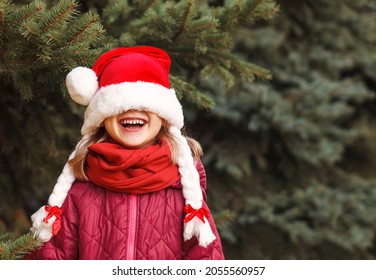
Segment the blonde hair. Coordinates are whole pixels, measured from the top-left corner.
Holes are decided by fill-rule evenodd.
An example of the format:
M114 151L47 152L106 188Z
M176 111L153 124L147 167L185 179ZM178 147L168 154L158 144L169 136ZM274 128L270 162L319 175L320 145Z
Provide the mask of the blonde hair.
M74 157L67 162L72 168L73 173L76 179L83 180L88 180L85 170L86 159L88 152L88 147L93 144L108 141L109 136L105 128L102 126L97 129L95 133L87 137L86 141L82 141L76 148L76 152ZM178 161L179 151L178 143L174 136L169 132L169 126L163 125L160 131L155 140L155 143L159 143L163 139L165 139L169 145L171 150L171 159L174 164L177 164ZM182 134L186 139L190 148L192 156L195 160L199 159L203 155L203 151L200 143L196 140L188 136L183 129Z

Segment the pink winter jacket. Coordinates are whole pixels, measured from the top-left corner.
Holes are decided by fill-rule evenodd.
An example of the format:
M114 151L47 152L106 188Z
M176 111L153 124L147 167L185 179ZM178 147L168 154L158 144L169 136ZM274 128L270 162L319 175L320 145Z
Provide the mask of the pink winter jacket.
M206 248L199 246L196 237L187 241L183 240L184 199L179 181L172 186L160 191L141 195L113 192L89 182L81 181L76 181L72 186L62 207L63 213L61 219L62 223L60 231L50 240L44 244L42 248L27 255L24 259L65 259L142 260L161 259L159 260L200 259L211 260L224 259L220 238L212 217L208 220L217 239ZM205 200L206 177L203 165L200 161L197 166L200 176L200 181Z

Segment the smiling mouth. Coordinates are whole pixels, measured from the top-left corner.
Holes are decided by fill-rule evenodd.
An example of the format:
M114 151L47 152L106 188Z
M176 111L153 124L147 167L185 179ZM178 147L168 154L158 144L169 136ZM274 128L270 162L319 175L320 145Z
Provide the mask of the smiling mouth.
M124 119L120 121L120 123L125 129L130 130L137 130L141 128L145 125L146 122L144 120L140 119Z

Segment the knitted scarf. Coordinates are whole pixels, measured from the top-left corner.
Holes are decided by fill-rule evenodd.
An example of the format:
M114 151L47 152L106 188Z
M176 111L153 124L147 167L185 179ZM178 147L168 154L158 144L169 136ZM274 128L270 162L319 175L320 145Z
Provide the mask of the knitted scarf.
M141 149L127 149L117 144L105 142L101 143L93 144L88 147L87 166L86 173L90 181L100 186L113 191L124 192L135 194L141 194L153 192L163 189L169 186L179 180L180 176L178 168L171 160L171 154L169 146L165 140L161 144L157 144Z

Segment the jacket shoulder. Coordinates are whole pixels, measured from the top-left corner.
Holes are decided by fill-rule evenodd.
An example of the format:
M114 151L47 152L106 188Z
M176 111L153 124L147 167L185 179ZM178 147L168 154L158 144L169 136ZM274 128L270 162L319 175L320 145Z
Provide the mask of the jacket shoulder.
M92 196L95 192L99 191L99 188L95 187L94 183L93 183L89 181L75 181L72 185L67 195L68 200L69 199L72 199L76 201L81 199L83 197L88 196Z

